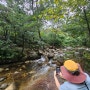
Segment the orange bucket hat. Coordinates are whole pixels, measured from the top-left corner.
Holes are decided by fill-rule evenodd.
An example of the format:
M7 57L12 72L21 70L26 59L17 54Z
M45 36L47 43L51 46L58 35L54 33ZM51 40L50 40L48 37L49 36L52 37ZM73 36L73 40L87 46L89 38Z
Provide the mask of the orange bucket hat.
M72 83L81 83L85 81L86 80L86 76L82 70L79 64L72 60L66 60L64 63L64 65L60 67L62 75L63 75L63 78ZM76 72L74 71L79 71L79 75L73 75L72 72Z

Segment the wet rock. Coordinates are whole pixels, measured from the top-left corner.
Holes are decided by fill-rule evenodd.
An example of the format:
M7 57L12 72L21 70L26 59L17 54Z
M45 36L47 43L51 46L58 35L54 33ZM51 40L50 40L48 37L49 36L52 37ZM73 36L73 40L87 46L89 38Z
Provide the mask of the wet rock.
M9 68L6 68L5 71L9 71Z
M39 63L43 63L47 61L48 61L48 59L47 55L42 55L40 59L35 60L35 62Z
M58 62L56 61L52 61L52 64L56 64Z
M4 71L4 68L0 68L0 72Z
M0 88L1 89L5 89L8 85L9 84L5 83L1 85Z
M30 71L29 74L35 74L37 72L35 71Z
M26 69L26 66L24 65L22 65L22 69Z
M47 65L51 67L56 67L56 65L57 61L50 60Z
M15 88L15 83L11 83L5 90L15 90L16 86Z
M21 67L19 70L20 71L22 71Z
M39 77L34 80L32 79L33 80L29 81L29 84L26 89L25 87L22 89L20 90L57 90L57 87L55 85L53 75L53 71L49 71L49 73L45 74L44 73L41 77L39 74Z
M48 56L49 60L50 59L54 57L54 53L49 53Z
M15 71L14 74L19 74L19 72L17 71Z
M5 77L1 77L0 80L1 83L3 81L7 78Z
M22 79L22 73L21 73L17 71L16 70L12 76L15 81L17 81L19 78Z
M38 55L38 52L32 51L31 51L27 57L28 60L33 60L41 58L40 57L40 55Z
M61 60L63 57L64 59L65 53L60 54L58 53L56 54L55 55L53 59L56 60Z
M44 52L41 50L39 50L38 53L39 55L43 55Z
M30 61L25 61L26 64L30 63Z

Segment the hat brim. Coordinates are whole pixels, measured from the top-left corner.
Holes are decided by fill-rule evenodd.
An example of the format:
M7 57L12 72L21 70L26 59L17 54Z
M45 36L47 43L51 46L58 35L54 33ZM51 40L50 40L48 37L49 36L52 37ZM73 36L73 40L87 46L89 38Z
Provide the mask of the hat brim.
M72 83L81 83L85 81L86 80L86 76L83 71L82 72L79 66L80 74L78 76L70 74L66 69L64 66L62 66L60 67L63 78Z

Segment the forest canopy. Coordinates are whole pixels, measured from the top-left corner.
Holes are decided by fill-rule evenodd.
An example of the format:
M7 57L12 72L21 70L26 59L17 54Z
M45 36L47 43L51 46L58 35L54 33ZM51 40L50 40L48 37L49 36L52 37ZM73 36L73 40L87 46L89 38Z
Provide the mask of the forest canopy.
M90 1L88 0L7 0L3 1L4 0L0 1L0 58L1 60L6 59L11 59L17 57L19 58L23 55L25 48L35 49L44 48L44 46L66 47L69 46L75 47L78 46L83 46L90 47L90 5Z

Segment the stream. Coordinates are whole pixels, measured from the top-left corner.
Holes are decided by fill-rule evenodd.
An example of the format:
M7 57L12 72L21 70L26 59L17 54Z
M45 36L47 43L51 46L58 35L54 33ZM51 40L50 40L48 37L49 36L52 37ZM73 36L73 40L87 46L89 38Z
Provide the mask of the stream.
M52 60L51 60L48 62L46 62L44 56L41 56L41 58L36 60L31 61L27 61L13 64L2 66L0 67L3 67L3 70L0 75L0 78L3 79L0 83L1 85L0 90L37 90L35 89L40 90L57 90L56 87L53 82L54 82L53 79L54 81L53 76L53 72L55 69L56 65L54 64L52 64Z
M74 48L68 47L64 49L55 49L57 50L52 49L48 49L43 52L44 53L41 57L40 59L32 60L27 60L23 62L20 62L12 64L4 65L0 65L0 90L57 90L57 88L56 88L53 76L53 73L56 67L56 64L58 64L54 62L57 61L55 60L63 62L62 61L62 60L69 59L75 59L78 63L79 61L81 65L84 70L90 73L90 63L89 65L90 61L90 48L80 48L82 47L78 48ZM60 81L60 83L62 83L65 81L59 77L58 78ZM45 57L46 55L48 58L48 59ZM53 60L50 58L53 57ZM87 59L87 63L86 61Z

